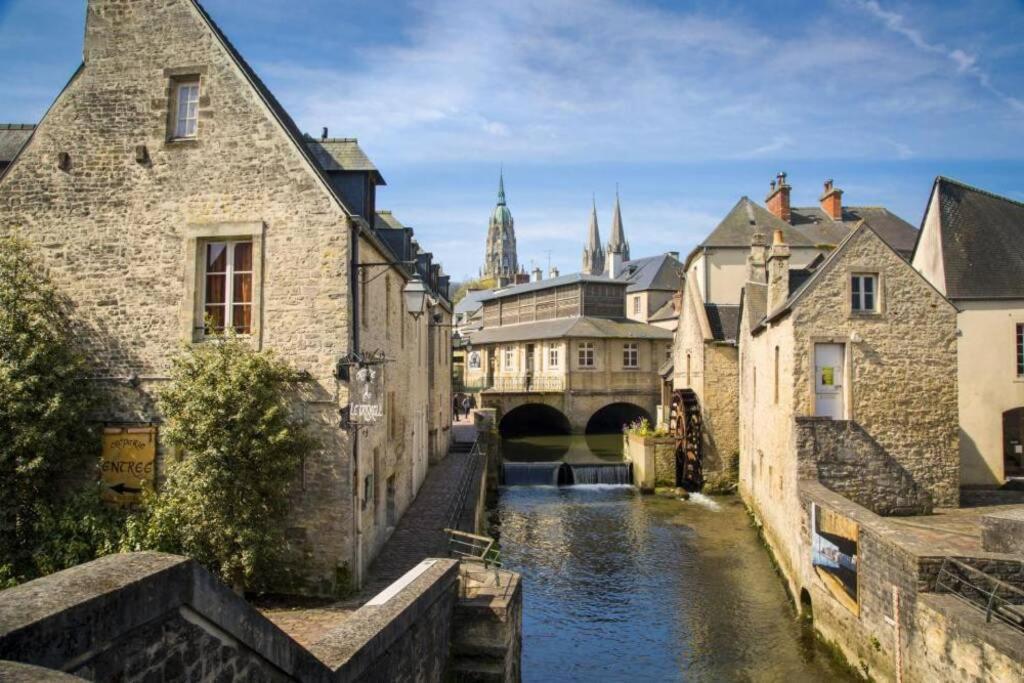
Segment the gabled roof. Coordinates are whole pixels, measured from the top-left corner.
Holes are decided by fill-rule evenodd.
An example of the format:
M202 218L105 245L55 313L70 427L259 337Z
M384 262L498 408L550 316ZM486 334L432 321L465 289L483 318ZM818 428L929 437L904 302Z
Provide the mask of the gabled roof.
M658 321L669 320L677 318L679 314L675 309L674 300L670 299L648 318L649 321Z
M562 318L545 321L515 324L492 328L486 328L474 333L470 336L473 345L556 338L596 338L669 340L673 338L673 331L626 319L612 319L583 316L568 318Z
M31 136L35 128L35 124L0 124L0 166L5 166L11 162L26 143Z
M740 305L704 304L711 330L714 341L734 341L738 338Z
M940 175L934 182L933 193L938 191L940 236L945 279L945 292L950 299L1024 298L1024 203L994 194Z
M629 281L629 285L626 291L630 293L651 290L674 291L679 290L682 265L672 254L661 254L656 256L641 258L623 262L623 270L616 279Z
M785 242L791 247L813 247L816 243L809 239L799 230L777 217L766 209L744 196L736 204L725 217L698 247L736 247L749 248L752 236L756 233L762 233L770 240L775 230L782 230Z
M502 289L488 292L481 300L486 301L554 287L583 282L594 282L613 285L627 285L625 281L612 279L602 275L593 275L574 273L509 287Z
M490 290L475 290L467 292L459 302L455 304L455 314L471 314L478 310L482 307L482 297L490 292Z
M356 138L330 138L318 140L312 139L306 136L306 145L322 169L327 172L367 172L374 176L377 185L385 185L386 183L378 170L359 145Z
M877 235L904 258L909 259L914 247L918 231L910 224L883 207L859 207L843 206L841 220L834 220L819 207L795 207L791 209L791 223L816 244L839 245L857 226L861 220L868 220Z

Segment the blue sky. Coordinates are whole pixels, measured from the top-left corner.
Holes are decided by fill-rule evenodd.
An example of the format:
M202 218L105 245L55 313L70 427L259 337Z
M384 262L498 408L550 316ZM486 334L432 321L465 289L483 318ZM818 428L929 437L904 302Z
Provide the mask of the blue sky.
M556 264L564 272L578 269L592 195L596 195L602 234L607 240L616 183L621 187L624 222L634 255L691 250L743 194L761 202L776 171L788 171L796 205L814 204L824 179L833 177L850 205L886 205L916 226L935 175L945 174L1024 201L1024 3L1007 0L914 3L891 0L628 2L620 0L412 0L205 0L204 4L304 130L356 137L387 178L377 204L393 209L456 278L477 272L500 167L504 163L509 204L515 218L521 263ZM37 121L81 59L85 0L0 0L0 121Z

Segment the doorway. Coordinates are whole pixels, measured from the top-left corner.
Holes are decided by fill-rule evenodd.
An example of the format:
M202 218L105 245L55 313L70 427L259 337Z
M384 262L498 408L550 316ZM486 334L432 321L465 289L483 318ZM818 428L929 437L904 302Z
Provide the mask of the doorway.
M826 417L837 420L845 419L845 412L843 382L845 351L845 345L833 343L816 343L814 347L815 365L815 416Z

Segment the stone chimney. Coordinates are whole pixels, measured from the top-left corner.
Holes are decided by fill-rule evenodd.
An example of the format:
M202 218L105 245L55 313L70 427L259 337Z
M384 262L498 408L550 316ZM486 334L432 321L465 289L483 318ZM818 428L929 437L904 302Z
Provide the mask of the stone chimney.
M789 297L789 265L790 249L784 241L782 230L775 230L773 237L773 241L768 258L767 267L767 312L772 312L781 306Z
M770 191L766 199L766 206L769 211L777 217L786 222L789 223L791 219L790 202L790 192L791 188L786 179L787 177L785 172L779 172L775 180L771 181L770 186Z
M838 221L842 219L842 197L843 191L834 186L832 178L825 181L823 193L820 199L820 205L822 210L831 218Z
M751 240L751 248L747 260L747 281L754 283L767 284L766 262L767 254L766 238L763 233L757 232L752 235Z
M541 281L543 277L543 273L540 267L535 267L532 271L532 281L537 282Z
M322 135L321 140L325 142L328 138L328 127L324 126L322 130Z
M559 271L557 267L553 266L552 266L549 271L549 278L557 278L559 275Z

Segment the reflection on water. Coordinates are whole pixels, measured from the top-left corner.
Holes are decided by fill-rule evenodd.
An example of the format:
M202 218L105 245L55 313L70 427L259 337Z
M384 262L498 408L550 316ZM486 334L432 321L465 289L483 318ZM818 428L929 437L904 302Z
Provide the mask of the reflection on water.
M518 462L537 462L562 460L571 464L606 462L621 462L623 458L623 435L619 433L610 434L525 436L502 439L502 454L505 460Z
M663 497L641 496L630 488L598 487L528 488L502 488L498 509L503 563L524 576L523 671L525 681L796 681L841 680L801 637L801 628L763 548L749 524L742 504L732 498L716 498L712 506Z

